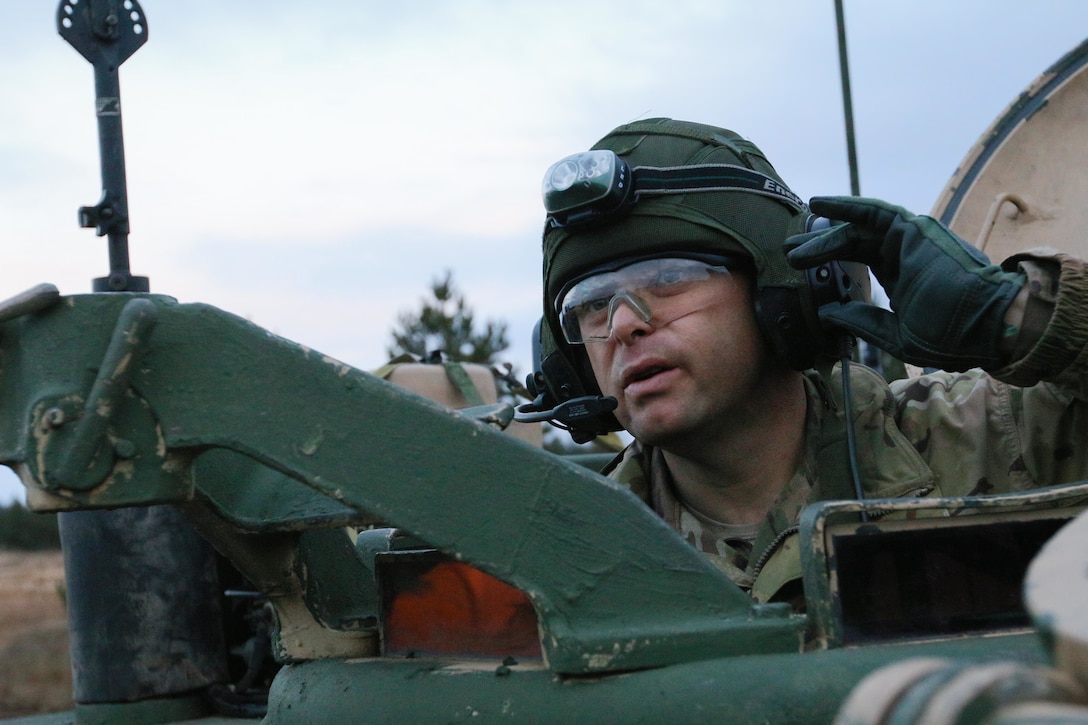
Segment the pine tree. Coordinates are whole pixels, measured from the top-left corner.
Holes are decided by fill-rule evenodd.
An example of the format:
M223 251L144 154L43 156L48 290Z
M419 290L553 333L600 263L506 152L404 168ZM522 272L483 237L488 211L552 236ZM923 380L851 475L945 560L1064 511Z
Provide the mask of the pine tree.
M423 299L420 311L401 313L398 317L399 328L392 331L393 345L386 350L392 358L407 353L426 360L434 353L441 353L450 361L494 364L499 354L509 347L506 323L487 321L481 331L477 331L474 312L467 304L464 296L454 286L451 271L447 270L443 278L434 280L431 287L431 299Z

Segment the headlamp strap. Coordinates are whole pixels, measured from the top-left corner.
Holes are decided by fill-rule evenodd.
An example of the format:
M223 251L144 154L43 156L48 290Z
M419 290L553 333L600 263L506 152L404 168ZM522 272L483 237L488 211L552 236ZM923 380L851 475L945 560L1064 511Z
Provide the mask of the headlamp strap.
M731 164L704 164L689 166L667 167L633 167L632 172L634 191L636 195L649 194L659 195L695 192L740 190L764 195L781 202L798 212L806 210L803 200L777 179L750 169Z

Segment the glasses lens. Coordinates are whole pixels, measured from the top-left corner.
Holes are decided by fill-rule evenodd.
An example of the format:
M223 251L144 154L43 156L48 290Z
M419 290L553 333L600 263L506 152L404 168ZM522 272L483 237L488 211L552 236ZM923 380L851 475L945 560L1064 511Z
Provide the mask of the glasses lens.
M625 304L646 323L658 328L708 305L714 300L717 288L709 282L717 275L728 274L728 268L690 259L654 259L632 264L615 271L594 275L578 282L563 295L559 310L561 324L567 343L576 344L607 340L612 336L613 319L620 304Z

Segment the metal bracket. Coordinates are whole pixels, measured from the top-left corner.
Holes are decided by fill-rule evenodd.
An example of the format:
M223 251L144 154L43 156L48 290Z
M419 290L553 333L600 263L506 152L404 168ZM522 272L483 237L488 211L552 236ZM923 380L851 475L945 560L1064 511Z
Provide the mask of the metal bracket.
M976 247L984 252L990 236L996 224L998 215L1005 203L1011 203L1017 210L1018 214L1029 214L1029 207L1026 201L1018 195L1010 192L1005 192L996 196L990 206L975 243Z
M47 484L74 490L88 490L98 485L108 468L102 461L114 458L106 449L107 430L122 404L122 398L128 389L139 358L147 349L157 316L156 306L148 299L138 298L129 301L121 311L93 385L66 441L50 452L49 459L56 461L56 466L46 466L43 478ZM69 423L70 416L63 406L58 405L42 409L40 429L57 431ZM130 458L136 452L131 450L132 444L122 441L113 446L117 455Z
M59 34L76 49L87 61L96 66L105 66L115 72L118 66L139 49L148 39L146 19L137 0L62 0L57 10L57 25Z
M95 280L95 291L122 291L145 292L149 290L148 278L130 275L128 244L129 225L118 69L120 65L148 40L146 18L137 0L61 0L57 13L57 28L60 35L94 66L98 133L103 193L97 205L79 207L79 222L82 227L95 227L98 236L109 236L110 276Z

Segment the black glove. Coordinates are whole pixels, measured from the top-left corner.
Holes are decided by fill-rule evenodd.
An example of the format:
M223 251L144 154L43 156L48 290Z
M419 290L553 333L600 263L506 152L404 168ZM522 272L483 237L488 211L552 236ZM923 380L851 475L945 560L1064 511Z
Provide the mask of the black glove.
M796 268L807 268L832 260L849 260L867 264L890 298L892 312L864 302L825 305L818 311L822 320L865 339L908 363L956 371L978 366L993 370L1004 363L998 348L1004 332L1006 311L1027 280L1023 275L1005 271L929 216L919 216L879 200L851 197L816 197L809 202L812 213L848 223L791 237L786 241L787 261Z

